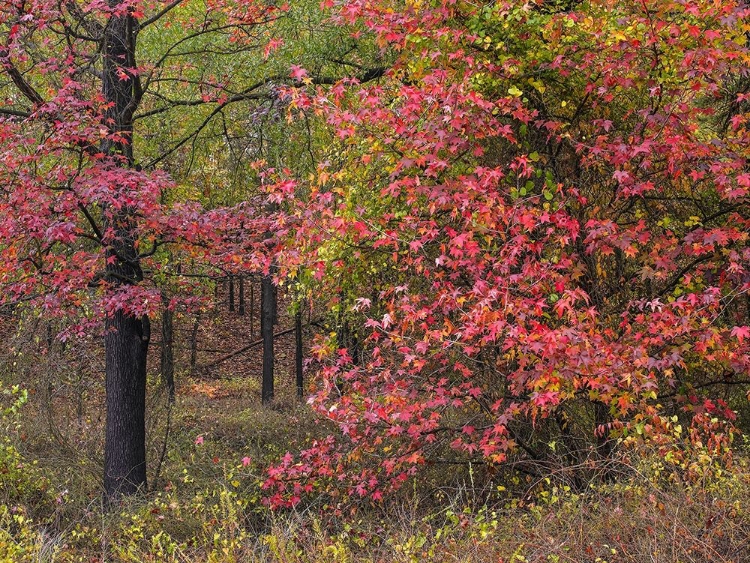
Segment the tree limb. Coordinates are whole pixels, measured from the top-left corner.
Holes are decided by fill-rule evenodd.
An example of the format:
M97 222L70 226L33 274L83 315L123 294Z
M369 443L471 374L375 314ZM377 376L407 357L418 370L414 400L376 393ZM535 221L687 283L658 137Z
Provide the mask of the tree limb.
M200 370L207 370L227 360L244 353L253 348L262 344L264 340L261 339L254 341L242 348L234 351L201 367ZM291 328L276 333L272 336L276 338L289 334L295 331L295 328Z
M160 11L140 23L139 28L142 29L154 23L160 19L173 9L181 4L185 0L174 0L170 3Z
M2 47L0 50L0 63L8 75L21 93L30 101L35 105L41 105L45 103L41 96L26 80L18 69L11 62L7 47Z

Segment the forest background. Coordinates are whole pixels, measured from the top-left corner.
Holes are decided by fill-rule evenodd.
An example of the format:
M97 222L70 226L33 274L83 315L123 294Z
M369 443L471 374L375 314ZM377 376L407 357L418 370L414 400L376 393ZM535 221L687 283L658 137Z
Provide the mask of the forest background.
M11 0L0 6L0 275L3 331L0 469L0 559L23 561L746 561L750 536L747 432L750 428L750 250L747 7L743 2L661 0L479 3L455 1L332 0L283 4L252 0Z

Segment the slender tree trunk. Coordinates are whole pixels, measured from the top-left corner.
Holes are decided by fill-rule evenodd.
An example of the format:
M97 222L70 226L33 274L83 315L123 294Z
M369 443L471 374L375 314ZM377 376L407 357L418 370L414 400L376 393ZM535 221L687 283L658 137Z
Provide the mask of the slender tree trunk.
M340 349L348 347L349 329L348 321L343 319L343 297L341 301L339 316L337 334L337 347ZM343 395L345 390L345 386L343 378L337 377L335 384L339 394Z
M244 278L241 274L238 278L238 314L242 317L245 313L245 306L244 283Z
M562 447L564 450L564 456L565 462L570 473L571 485L575 491L581 491L583 486L581 478L581 471L579 453L580 449L575 440L567 413L559 406L555 413L554 419L561 432Z
M303 366L303 346L302 323L302 308L303 302L300 302L297 310L295 314L295 352L296 389L298 399L302 400L304 393Z
M150 323L148 317L135 317L118 308L107 316L105 327L105 370L106 404L104 486L107 503L122 495L132 494L146 488L145 423L146 362L150 334ZM124 141L105 141L102 145L102 152L117 159L121 167L133 167L132 131L133 115L140 100L140 84L127 71L136 67L135 58L136 20L128 13L115 11L106 25L103 40L104 66L102 80L103 96L110 105L105 115L105 122L111 131L122 136ZM138 284L143 278L137 250L133 211L127 207L117 210L105 209L105 233L111 233L111 239L106 241L106 271L108 282L117 285ZM123 0L109 0L109 6L114 9L123 4Z
M350 339L348 346L353 365L358 366L360 365L360 346L357 334L356 332L350 332Z
M230 275L228 278L228 285L229 311L234 313L235 309L235 302L234 281L234 277Z
M168 392L170 404L174 402L175 398L174 363L174 331L173 327L174 313L169 307L169 299L167 293L162 291L162 321L161 326L162 342L160 364L161 375Z
M274 397L274 338L273 327L275 319L276 295L271 272L263 277L261 283L261 331L263 342L262 389L261 397L263 403L270 403Z
M609 434L607 427L611 421L611 418L608 406L604 403L600 401L594 401L595 419L595 432L601 428L601 430L596 436L596 450L600 464L600 476L604 482L613 482L615 478L615 474L612 469L611 463L614 450L614 443Z
M251 276L250 281L250 337L253 341L255 334L255 305L254 276Z
M200 324L200 312L196 313L191 333L190 348L190 372L195 373L197 362L198 331Z

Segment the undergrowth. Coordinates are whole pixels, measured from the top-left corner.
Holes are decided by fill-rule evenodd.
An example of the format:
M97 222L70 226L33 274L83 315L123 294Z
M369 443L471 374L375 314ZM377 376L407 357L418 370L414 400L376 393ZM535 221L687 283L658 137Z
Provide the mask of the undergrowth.
M263 502L264 468L271 459L322 431L305 407L290 404L271 410L255 405L232 405L230 397L209 423L198 396L183 393L172 417L167 453L149 492L104 512L94 480L80 475L96 474L95 438L81 442L75 465L65 465L55 453L54 439L44 442L45 430L23 390L17 387L5 391L2 421L5 438L0 446L0 562L181 562L378 563L447 562L671 562L747 562L750 542L750 514L745 507L750 494L750 456L739 446L730 466L697 449L666 457L635 443L609 470L609 477L575 490L553 474L537 480L519 475L480 489L471 471L459 472L433 468L433 478L443 478L440 488L416 482L379 504L326 506L327 498L310 498L293 510L271 512ZM152 416L152 434L163 436L166 416ZM156 453L160 440L153 439Z

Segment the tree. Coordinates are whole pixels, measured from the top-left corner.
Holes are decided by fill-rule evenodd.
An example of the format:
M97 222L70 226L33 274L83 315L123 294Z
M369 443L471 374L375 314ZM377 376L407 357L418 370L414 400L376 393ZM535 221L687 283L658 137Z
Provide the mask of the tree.
M96 326L98 318L106 318L104 331L107 408L104 485L108 500L146 487L145 426L146 359L150 338L150 318L162 305L157 274L166 263L162 248L170 244L178 255L185 248L203 265L252 263L253 213L249 202L241 209L205 212L197 205L177 204L167 196L175 184L152 166L185 145L186 139L176 139L154 160L141 164L135 143L140 137L136 125L176 108L207 107L208 115L187 138L194 138L222 109L232 104L271 97L269 79L238 85L249 76L220 80L207 69L195 80L184 75L182 46L210 51L216 44L228 45L217 57L259 56L252 29L272 22L274 7L252 2L224 2L210 8L197 20L199 3L183 0L154 4L133 0L112 0L81 5L75 0L64 2L31 2L15 0L0 7L0 30L4 39L0 57L7 82L0 86L6 96L0 109L3 159L2 236L4 302L33 306L44 314L78 319L63 338ZM142 38L154 28L169 29L173 23L181 28L171 45L158 45ZM186 94L202 94L194 99L171 99L171 80L189 83Z
M261 284L261 332L263 343L262 380L262 401L267 404L273 401L274 395L274 363L275 359L274 348L274 326L276 322L276 311L277 307L276 290L273 282L272 271L262 277Z
M313 204L299 208L295 241L307 240L304 263L289 268L320 283L319 294L337 295L342 270L348 274L353 315L361 315L369 338L359 366L340 342L320 336L315 350L324 367L313 400L322 415L337 423L343 436L317 442L299 457L288 456L268 473L272 504L293 503L314 486L377 500L431 462L501 464L511 458L529 472L554 457L556 437L572 457L592 447L602 458L613 454L607 438L657 433L666 453L675 416L690 425L693 438L725 454L730 432L717 421L732 422L734 410L711 389L748 385L749 197L747 114L738 109L748 94L736 92L730 128L717 127L716 111L730 77L747 74L748 53L742 21L749 14L743 3L653 1L638 4L596 0L560 7L557 2L498 3L482 6L447 1L393 6L392 2L329 2L340 21L369 28L381 46L397 50L397 62L380 85L340 83L328 91L297 92L296 105L318 109L338 137L311 187Z
M166 332L175 306L200 308L201 281L223 275L268 271L284 229L266 205L275 181L265 179L256 160L278 155L280 132L267 124L283 117L286 100L284 89L311 83L333 83L329 70L345 65L357 48L301 32L320 15L304 3L277 6L260 0L223 0L207 3L190 0L113 0L101 1L13 0L0 6L0 60L4 79L0 84L0 149L3 161L0 232L2 301L50 316L65 317L68 326L61 339L101 329L99 319L106 319L104 329L107 412L105 459L105 490L108 500L146 487L144 411L150 318L162 311ZM315 71L303 77L293 65L302 63ZM378 76L382 69L364 70L366 77ZM166 372L171 361L166 347L163 362ZM283 31L292 39L285 41L276 33ZM281 180L280 190L295 185ZM200 179L192 174L199 163Z
M107 314L105 328L105 360L107 411L105 439L104 486L107 498L135 492L146 485L145 425L146 361L151 334L148 314L137 315L122 308L116 308ZM143 93L135 61L136 21L130 5L120 0L109 0L107 20L100 32L103 58L101 85L105 109L103 119L109 135L101 142L103 159L110 157L110 165L119 168L132 168L134 164L132 140L133 116ZM104 204L101 242L105 248L105 279L115 291L122 286L138 284L143 280L140 254L135 246L138 236L134 223L135 208L127 203L116 209L110 201Z

